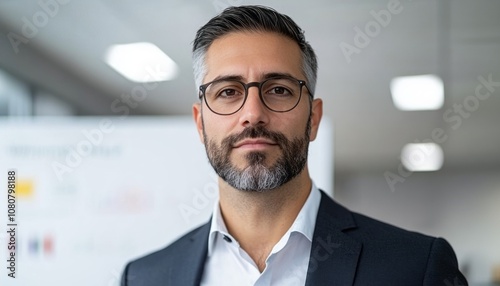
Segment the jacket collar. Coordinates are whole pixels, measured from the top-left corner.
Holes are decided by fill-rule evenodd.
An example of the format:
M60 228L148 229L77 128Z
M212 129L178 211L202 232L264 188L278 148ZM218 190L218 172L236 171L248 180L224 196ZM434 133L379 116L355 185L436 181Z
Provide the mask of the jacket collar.
M351 285L353 284L362 244L348 236L344 231L350 229L356 228L356 224L350 211L336 203L323 192L320 192L322 196L317 218L306 281L306 286L321 285Z
M321 200L316 221L306 281L306 286L323 285L351 285L353 284L360 253L362 248L362 244L348 236L344 231L350 229L356 228L356 224L350 211L335 202L321 190ZM200 285L208 250L208 238L211 224L211 220L202 226L191 235L189 239L189 245L187 245L182 259L179 260L179 264L171 272L169 276L172 280L170 285Z
M208 247L207 243L210 227L210 221L193 232L183 250L182 257L178 260L178 264L171 268L168 276L171 281L168 285L180 285L193 286L200 285L203 272L207 256Z

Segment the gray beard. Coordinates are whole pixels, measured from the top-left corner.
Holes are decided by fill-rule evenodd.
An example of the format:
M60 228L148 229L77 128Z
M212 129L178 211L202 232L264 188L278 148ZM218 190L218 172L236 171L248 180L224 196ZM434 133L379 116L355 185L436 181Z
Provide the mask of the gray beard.
M288 140L282 133L269 131L261 126L247 128L239 134L229 136L222 140L219 147L214 140L209 140L203 127L205 144L208 158L210 163L218 175L233 188L244 191L262 192L278 188L291 180L299 174L304 168L307 162L310 128L310 121L309 119L304 137ZM263 152L249 152L246 156L249 166L241 170L236 167L230 160L230 154L235 143L246 138L269 138L277 143L281 150L282 154L272 166L266 167L264 164L267 155Z

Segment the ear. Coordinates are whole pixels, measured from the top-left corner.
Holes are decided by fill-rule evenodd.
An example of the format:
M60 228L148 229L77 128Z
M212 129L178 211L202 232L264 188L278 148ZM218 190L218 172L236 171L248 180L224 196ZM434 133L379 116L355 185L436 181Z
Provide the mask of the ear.
M203 127L201 104L201 103L196 102L198 103L194 103L192 109L193 114L193 118L195 122L197 130L199 134L200 141L204 144Z
M311 116L311 126L310 141L314 141L316 138L319 127L323 112L323 103L321 99L317 98L312 101Z

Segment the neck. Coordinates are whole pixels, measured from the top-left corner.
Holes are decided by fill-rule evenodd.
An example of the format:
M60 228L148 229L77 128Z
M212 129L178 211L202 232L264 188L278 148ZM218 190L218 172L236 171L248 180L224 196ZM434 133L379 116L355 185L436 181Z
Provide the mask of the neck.
M220 192L220 208L227 228L230 234L237 239L240 245L252 258L262 272L265 266L265 261L275 244L279 241L292 225L305 202L310 192L312 184L309 174L306 167L299 175L279 188L262 192L243 191L232 188L225 182L219 179Z

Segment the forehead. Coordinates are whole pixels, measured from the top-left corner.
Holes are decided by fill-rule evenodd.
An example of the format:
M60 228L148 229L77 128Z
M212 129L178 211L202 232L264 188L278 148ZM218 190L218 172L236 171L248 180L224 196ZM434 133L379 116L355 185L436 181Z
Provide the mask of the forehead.
M207 51L205 61L207 72L204 78L203 82L207 82L222 76L240 76L250 81L259 80L266 74L273 73L286 73L300 79L304 78L302 71L302 59L300 49L297 43L291 39L278 33L266 32L243 31L241 32L233 32L216 39L211 45Z

